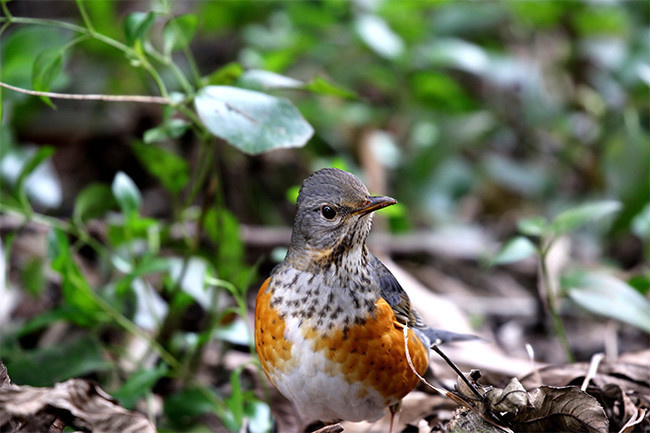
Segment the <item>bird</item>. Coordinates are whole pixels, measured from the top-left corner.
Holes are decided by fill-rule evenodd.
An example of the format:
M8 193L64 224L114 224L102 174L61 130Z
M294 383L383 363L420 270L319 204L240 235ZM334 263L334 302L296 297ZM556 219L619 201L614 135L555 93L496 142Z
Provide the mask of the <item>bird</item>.
M288 251L283 261L274 268L257 292L254 319L255 347L262 369L269 380L297 409L304 419L332 423L343 421L378 421L389 407L391 415L391 433L396 426L402 399L420 382L412 367L422 377L429 365L429 349L432 344L471 339L475 337L428 327L413 307L407 294L395 277L367 247L366 240L371 229L373 212L398 203L393 197L370 194L366 186L353 174L332 167L317 170L303 181L296 203L296 212ZM412 368L407 360L404 338L404 326L408 327L408 350Z

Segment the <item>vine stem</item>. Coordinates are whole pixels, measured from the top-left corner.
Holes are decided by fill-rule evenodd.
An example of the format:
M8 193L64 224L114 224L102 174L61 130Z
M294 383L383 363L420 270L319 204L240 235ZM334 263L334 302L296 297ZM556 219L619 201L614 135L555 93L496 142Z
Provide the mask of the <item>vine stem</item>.
M6 83L0 82L0 86L20 93L36 96L41 96L59 99L78 100L96 100L110 102L126 102L147 103L168 105L172 105L172 99L168 97L137 95L117 95L95 94L73 94L37 91L26 89L14 86Z
M66 22L49 19L18 17L14 17L9 15L5 17L0 17L0 23L15 24L47 25L57 27L87 35L103 43L119 50L126 54L128 57L136 59L141 63L143 68L151 75L163 97L168 97L166 86L158 73L149 62L143 52L132 48L116 40L95 31L85 10L81 2L77 2L86 25L90 24L89 28Z

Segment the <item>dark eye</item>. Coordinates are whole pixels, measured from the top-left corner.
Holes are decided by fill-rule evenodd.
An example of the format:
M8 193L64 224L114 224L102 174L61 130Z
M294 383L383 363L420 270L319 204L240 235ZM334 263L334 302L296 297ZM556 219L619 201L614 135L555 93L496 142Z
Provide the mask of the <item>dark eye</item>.
M332 207L328 205L325 205L321 207L321 213L326 219L331 220L335 218L337 213Z

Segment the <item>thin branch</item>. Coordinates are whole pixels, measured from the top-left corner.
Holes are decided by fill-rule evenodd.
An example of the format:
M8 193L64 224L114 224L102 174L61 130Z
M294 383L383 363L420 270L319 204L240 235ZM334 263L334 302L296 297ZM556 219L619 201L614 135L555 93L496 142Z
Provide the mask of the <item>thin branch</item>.
M587 373L582 384L581 389L585 393L591 380L596 376L599 366L601 362L606 356L602 353L597 353L592 356L588 372Z
M489 408L490 404L486 399L467 378L453 362L440 350L436 343L430 347L453 369L458 376L478 398L480 400Z
M408 332L409 328L407 324L396 323L397 326L401 326L403 330L403 338L405 349L405 353L408 365L413 373L417 376L419 380L425 384L430 388L435 391L444 396L448 396L449 393L445 390L437 387L428 382L427 380L418 373L413 364L408 345Z
M0 86L20 93L36 96L42 96L52 98L74 100L93 100L111 102L128 102L145 103L171 105L172 101L171 98L154 96L134 95L116 95L94 94L70 94L38 91L20 88L1 82L0 81Z

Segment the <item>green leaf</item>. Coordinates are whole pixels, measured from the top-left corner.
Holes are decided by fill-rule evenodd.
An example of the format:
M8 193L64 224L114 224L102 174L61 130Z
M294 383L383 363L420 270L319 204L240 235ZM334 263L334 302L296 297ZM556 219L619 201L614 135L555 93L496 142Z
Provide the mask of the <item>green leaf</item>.
M300 185L295 185L293 186L288 188L285 194L286 196L287 201L293 204L297 204L297 200L300 190Z
M48 257L52 260L51 267L55 270L61 272L64 268L64 263L70 259L69 243L66 235L61 229L52 229L48 234Z
M57 77L61 71L62 67L62 51L59 49L41 51L34 61L32 72L32 85L34 90L46 92L49 91L52 83ZM40 98L51 107L56 108L49 97L41 96Z
M613 276L598 272L587 272L574 275L566 279L563 286L568 286L568 295L574 302L592 313L607 317L632 325L650 333L650 301L625 282Z
M227 410L220 398L215 392L208 388L202 387L196 387L190 388L188 387L177 393L171 395L165 399L164 406L164 411L171 421L179 425L186 425L191 419L206 413L215 413L222 419Z
M152 12L134 12L127 16L124 22L124 28L127 44L132 45L139 40L143 40L155 21L155 14Z
M239 82L242 86L250 89L259 90L288 89L300 89L305 85L302 81L273 72L264 70L253 69L245 72L239 77Z
M562 234L576 229L588 223L604 218L620 211L622 207L620 202L613 200L605 200L584 204L567 210L559 214L552 222L550 226L550 231L556 234Z
M78 222L82 222L102 216L108 211L116 207L117 203L111 190L108 186L104 184L95 183L87 186L77 195L73 213L73 218Z
M644 206L644 207L632 220L631 225L631 229L633 233L646 242L650 243L650 202Z
M50 386L57 382L98 372L110 370L111 364L105 359L102 347L98 341L92 337L87 336L71 340L69 339L43 349L37 349L27 352L15 352L6 356L6 364L13 381L22 385L41 386Z
M158 380L167 374L169 368L164 364L160 364L153 370L148 368L139 370L132 374L129 378L117 391L112 394L114 398L118 400L126 409L132 409L140 398L149 393Z
M51 267L63 277L61 283L63 296L65 303L64 307L71 309L69 320L82 326L90 326L107 319L106 315L98 306L94 298L91 287L75 262L71 254L67 235L62 231L58 229L52 229L48 235L48 255L51 260Z
M313 134L313 129L291 102L283 98L278 98L259 92L226 86L209 86L200 90L195 100L196 109L202 121L210 132L216 136L221 138L244 152L251 154L256 154L275 149L284 148L300 147L304 146Z
M12 31L3 33L0 44L0 60L2 81L23 88L32 86L31 82L34 68L34 60L41 51L52 51L59 50L70 41L72 33L59 28L40 26L23 26L13 28ZM12 100L24 100L28 96L7 91L4 96L6 101Z
M336 96L346 98L358 98L357 94L352 91L339 86L329 82L321 77L316 77L304 85L304 90L305 89L317 94L328 95Z
M132 147L138 159L148 172L160 180L163 185L170 191L177 194L187 183L189 179L189 167L186 161L177 155L159 146L146 144L137 141L132 143Z
M55 150L52 146L44 146L39 148L29 160L25 163L19 176L16 185L16 191L22 191L24 187L25 182L29 175L33 173L36 168L48 158L55 154Z
M535 217L524 218L520 220L517 225L519 231L523 234L529 236L539 236L543 234L546 230L548 225L547 221L544 217L540 216L533 216Z
M149 233L159 225L159 221L152 218L144 218L137 215L132 215L124 221L117 224L108 224L108 238L112 245L117 246L134 240L135 239L148 239ZM125 230L127 226L129 230Z
M241 65L235 62L231 62L220 68L216 71L209 75L207 79L207 85L227 85L232 83L236 80L242 75L244 71Z
M363 14L358 17L355 23L355 28L357 33L364 42L374 51L381 56L387 59L394 59L402 55L405 50L404 43L400 37L391 29L383 18L375 15Z
M628 281L628 284L640 293L645 295L650 294L650 272L646 275L642 274L632 276Z
M509 2L503 5L510 9L517 17L520 23L528 24L537 28L547 28L557 23L565 10L564 4L560 2L527 2Z
M512 239L505 244L497 254L489 263L491 266L510 263L522 260L535 255L537 251L536 247L528 238L520 236Z
M143 276L151 274L156 273L164 272L169 270L171 265L168 258L154 256L150 254L145 254L140 260L135 268L131 271L133 276Z
M230 411L226 412L225 416L222 420L228 429L232 431L240 431L246 411L246 407L250 399L251 400L256 400L256 398L250 393L242 391L241 380L241 374L244 366L240 366L230 374L230 383L231 385L230 394L225 400L225 402Z
M268 404L262 401L256 400L247 403L245 409L247 418L249 419L248 430L252 433L263 433L271 431L273 424L270 408Z
M243 243L240 236L240 227L237 218L231 213L224 209L218 209L211 207L206 213L204 221L204 229L211 240L217 245L219 245L217 256L213 258L217 268L217 272L219 277L230 281L236 286L240 285L246 273L244 270L245 264L244 256L245 250Z
M170 19L166 24L163 30L164 51L167 53L187 47L193 38L197 27L198 20L196 15L187 14Z
M212 335L213 338L219 340L226 341L233 344L244 346L251 344L251 337L252 337L249 326L240 318L235 318L232 322L219 326Z
M144 143L149 144L169 139L175 139L181 137L186 132L190 125L190 123L182 119L170 119L159 126L146 131L143 139Z
M629 16L625 11L613 6L609 7L587 8L573 15L573 21L580 35L602 35L615 34L613 35L623 34L626 29L629 29Z
M46 286L46 280L44 274L45 265L43 259L37 256L35 256L25 263L20 270L21 282L22 287L24 287L30 295L37 297L43 293L43 291Z
M139 190L135 184L129 176L122 172L118 172L115 177L112 186L112 192L120 207L123 213L128 216L135 214L138 210L141 203L141 195Z

